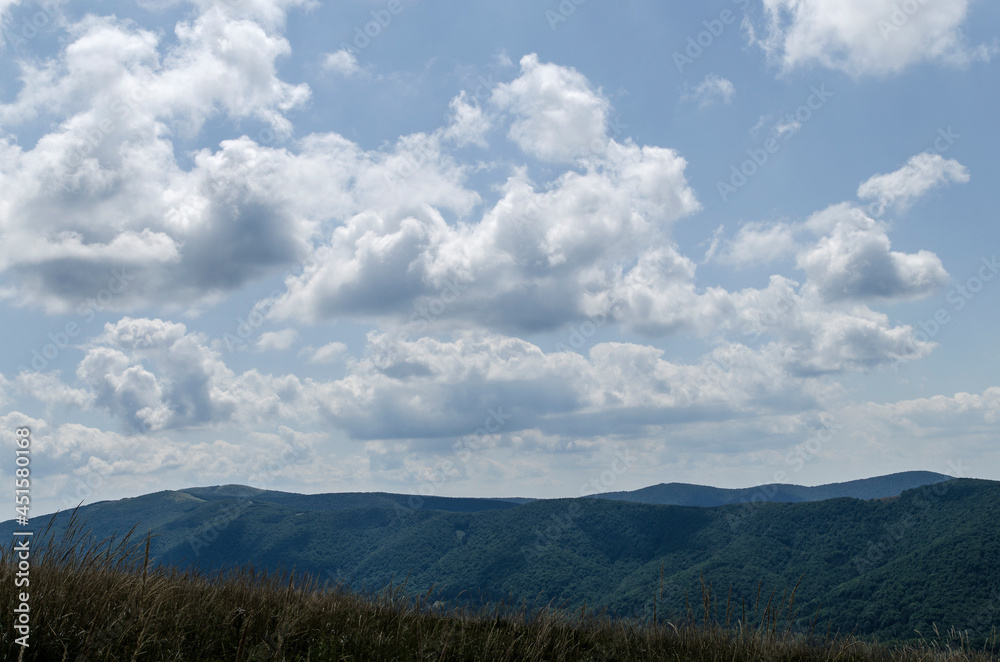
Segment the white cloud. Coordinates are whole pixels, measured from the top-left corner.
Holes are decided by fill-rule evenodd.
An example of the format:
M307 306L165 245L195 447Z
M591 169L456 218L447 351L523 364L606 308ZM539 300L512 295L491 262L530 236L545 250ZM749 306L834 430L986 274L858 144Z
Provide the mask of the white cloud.
M592 471L625 435L639 460L663 466L662 440L669 429L672 451L744 453L764 436L773 447L805 439L815 413L838 394L837 386L817 377L837 372L874 369L898 359L925 356L932 344L915 340L911 327L889 327L887 317L857 306L846 310L809 299L791 282L776 276L765 290L749 289L730 295L728 318L719 327L739 335L736 340L720 340L711 351L688 363L667 359L662 348L619 342L596 342L583 355L570 351L547 352L519 338L481 331L458 331L450 339L397 337L372 331L362 359L348 358L346 376L328 381L232 371L201 337L179 324L160 320L123 318L91 343L76 373L82 389L60 384L56 373L35 380L49 392L77 393L80 407L102 409L124 424L124 434L68 423L52 430L42 422L31 423L55 475L67 475L60 485L95 477L121 496L173 481L250 483L264 474L282 484L294 462L297 479L321 485L332 476L366 490L388 481L419 482L439 473L444 459L453 462L446 481L467 486L553 475L578 463L571 476ZM313 360L329 360L347 349L336 342L302 355ZM298 448L288 461L274 462L276 452L290 445ZM207 431L217 431L219 439L202 441ZM172 430L186 434L176 440L164 435ZM500 476L489 467L506 466ZM239 445L222 440L239 436Z
M323 60L323 67L325 70L332 71L346 77L350 77L360 74L362 70L355 55L350 50L342 49L335 52L326 54Z
M450 122L443 134L445 138L454 142L459 147L469 144L474 144L480 147L488 147L486 136L492 127L492 120L474 100L470 101L466 92L462 91L459 96L452 99L449 105L450 113Z
M449 223L433 206L410 207L405 214L370 211L357 214L333 231L330 243L319 247L302 274L286 278L287 291L270 313L273 318L312 321L346 315L362 318L418 322L423 329L430 324L474 320L477 325L502 329L547 328L594 312L593 303L609 292L618 266L652 243L664 242L662 228L701 207L683 176L686 162L671 149L623 144L611 140L601 161L596 161L583 172L567 171L541 191L517 168L501 189L501 198L478 219Z
M715 251L715 259L720 262L741 266L769 263L793 254L797 247L794 228L786 223L775 223L751 222L741 226L735 238L722 244L722 250Z
M500 68L509 68L515 65L504 48L500 48L493 56L493 62Z
M69 406L81 409L88 408L94 404L94 395L83 389L72 388L62 381L60 373L57 371L52 373L30 372L21 373L15 380L16 385L19 392L30 396L43 403L48 407L59 406Z
M128 433L156 431L173 428L192 428L230 423L253 425L255 421L267 420L287 414L296 401L298 382L295 378L274 379L251 370L238 376L226 366L218 352L210 349L202 335L187 332L185 325L156 319L136 319L125 317L115 324L107 324L104 333L92 342L76 371L78 379L95 395L95 406L122 420Z
M732 326L748 342L761 338L769 340L763 351L793 374L818 375L851 371L866 371L924 357L933 349L934 343L917 340L914 328L908 325L890 326L888 316L851 301L828 302L817 296L816 289L808 286L796 289L796 283L780 276L772 276L768 288L743 290L733 295L733 307L738 312Z
M787 118L776 123L775 129L776 133L779 138L784 138L788 134L793 134L800 130L802 126L802 123L795 119L789 119Z
M919 431L936 436L937 430L949 430L959 426L979 424L995 425L1000 422L1000 387L988 387L980 395L963 392L948 396L941 395L883 404L868 403L862 407L870 413L894 421L898 424L905 422L909 428L915 432Z
M700 107L704 108L719 103L730 104L735 93L735 87L731 81L713 74L708 74L705 79L689 92L685 92L681 99L696 101Z
M277 79L275 60L292 52L285 38L268 35L265 30L255 23L231 20L216 4L192 23L179 23L175 30L180 46L171 50L164 59L165 70L151 97L166 107L189 116L197 128L220 105L231 118L253 116L270 123L276 132L286 135L291 132L291 124L283 114L304 103L311 94L306 84L292 85Z
M933 188L952 182L967 183L970 178L968 171L964 166L954 159L945 159L939 154L924 152L910 158L903 167L890 173L874 175L860 185L857 191L858 197L863 200L873 200L876 213L880 213L891 205L904 210L915 199Z
M295 342L298 338L299 333L295 328L284 329L284 330L262 333L255 346L255 351L259 352L276 351L283 351L289 349Z
M758 44L787 71L814 63L858 77L865 75L883 76L897 73L914 64L927 61L961 66L975 60L989 60L990 51L986 46L969 47L960 28L967 18L968 0L915 1L906 6L916 7L914 11L903 11L896 0L764 0L766 24ZM755 40L757 30L752 28L751 35Z
M308 10L316 6L316 0L241 0L237 2L231 2L219 3L214 0L191 0L203 14L214 9L220 11L231 20L244 20L256 22L270 32L274 32L284 28L287 12L293 8L302 8Z
M719 352L728 367L716 375L718 358L707 356L701 364L681 365L664 360L662 349L626 343L600 343L593 346L586 357L570 352L543 353L538 347L514 337L466 332L449 341L422 338L404 341L373 333L366 358L353 364L350 374L340 381L308 384L319 414L361 439L472 437L492 410L498 413L495 425L503 434L533 428L548 434L601 434L684 420L717 418L720 413L782 406L776 392L785 393L785 402L809 400L810 387L796 378L782 377L780 365L744 346L733 345Z
M329 382L231 370L200 334L189 333L184 325L155 319L122 318L91 343L75 371L82 388L62 384L56 374L23 379L27 391L39 398L63 393L62 401L85 409L96 408L121 421L128 435L225 427L264 430L286 421L304 425L333 424L355 439L456 438L473 433L490 409L503 405L505 431L537 428L548 433L570 434L583 424L591 434L677 421L747 415L815 402L826 387L809 380L814 374L871 369L905 355L909 359L925 354L931 345L914 341L909 327L889 328L885 317L864 311L830 311L812 306L786 282L777 279L767 291L743 291L731 302L743 341L754 344L761 334L776 339L755 349L741 342L725 342L698 361L687 365L664 360L662 349L627 343L596 343L586 356L564 351L548 353L519 338L479 331L456 332L451 340L403 338L372 332L363 359L348 359L348 375ZM332 361L347 348L333 342L308 356L313 361ZM757 334L745 329L757 323Z
M197 1L189 12L170 0L139 0L161 12L155 30L112 16L59 24L61 39L43 39L52 56L18 61L20 81L0 105L0 299L68 313L81 301L100 296L105 314L127 313L84 344L75 370L0 377L0 403L34 402L47 418L80 409L95 427L9 414L0 435L27 421L34 426L56 486L103 476L119 496L179 482L243 482L267 469L277 449L304 445L308 459L275 469L273 476L366 489L385 489L388 481L430 481L461 440L477 453L445 472L473 493L489 488L536 493L535 482L603 474L602 452L628 445L640 455L634 480L656 481L653 471L708 469L715 458L736 473L816 427L820 408L836 417L855 414L879 431L898 429L876 452L846 434L831 456L851 447L855 463L905 446L908 429L979 432L997 422L997 392L838 409L838 373L876 370L928 355L935 345L872 306L928 296L948 278L936 254L893 250L888 226L852 204L833 205L801 222L745 222L714 234L701 272L673 226L701 209L684 156L667 146L637 144L612 125L609 97L578 70L526 55L518 70L502 50L482 69L506 80L454 96L441 123L369 148L372 126L358 126L358 143L332 132L305 134L296 125L312 94L298 76L320 63L330 75L359 76L366 70L350 51L307 54L283 67L292 47L281 31L294 0ZM880 35L877 14L892 3L767 0L766 46L787 71L817 64L859 75L895 73L921 60L958 63L983 54L963 45L964 2L925 4L898 29ZM331 338L299 349L300 333L287 322L250 340L258 351L286 351L279 375L243 368L253 355L224 355L203 330L239 303L229 294L283 273L283 286L256 305L273 320L346 326L345 339L369 323L368 344L355 353ZM902 208L936 186L969 179L965 166L929 153L860 184L857 204ZM688 96L702 105L732 103L736 88L725 78L709 74ZM750 133L778 139L800 129L799 121L764 115ZM773 275L765 285L718 286L731 278L756 280L794 255L798 276ZM168 318L217 304L222 307L185 325ZM470 81L480 67L459 65L446 77ZM487 153L469 149L495 147L493 134L509 138L509 149ZM478 434L491 415L502 429ZM516 336L543 331L537 344ZM575 495L575 484L551 489Z
M851 300L870 300L917 299L928 295L947 283L948 275L935 253L924 250L909 254L891 251L885 225L868 217L862 211L849 203L841 203L816 213L808 219L806 225L820 236L816 243L800 251L797 257L797 265L807 273L809 286L815 288L824 301Z
M16 301L60 312L105 290L113 268L133 274L134 281L117 291L107 306L120 311L149 300L189 304L233 289L266 268L290 262L303 253L310 230L303 217L277 194L285 185L264 173L288 153L260 147L247 139L225 142L214 156L206 150L195 155L196 167L188 173L179 169L170 135L197 133L208 118L222 114L234 120L256 118L281 135L291 128L285 114L308 99L308 86L286 84L277 78L275 60L289 52L288 42L250 21L230 17L225 8L212 6L194 20L177 24L177 44L160 47L160 37L125 21L89 16L70 27L70 39L57 57L42 61L21 61L25 83L13 103L0 105L0 122L9 127L42 116L56 127L28 150L6 140L0 141L0 185L6 196L0 211L0 263L17 289ZM254 14L264 3L249 3L245 10Z
M574 69L540 62L536 54L523 56L520 62L521 76L511 83L500 84L494 90L490 100L499 108L513 113L515 118L509 131L509 136L525 153L549 162L570 162L593 153L602 153L607 142L606 124L610 103L599 91L594 91L585 77Z
M304 358L311 363L333 363L342 358L348 351L347 345L341 342L335 341L317 348L310 346L305 347L299 352L299 356Z
M222 440L196 441L177 439L161 434L154 435L122 434L76 423L55 424L14 412L0 419L11 423L1 434L6 437L18 425L29 425L32 430L32 449L44 462L51 480L39 483L34 494L34 502L40 510L71 509L81 502L90 503L101 500L129 497L159 489L174 489L194 483L211 484L234 482L272 488L272 482L294 472L296 480L315 483L317 453L315 448L330 439L321 433L304 433L281 425L272 433L242 431L240 444ZM333 463L321 467L324 474L343 477L344 468Z
M673 247L663 247L657 249L644 251L639 257L634 267L626 272L616 274L600 312L612 311L616 320L626 328L654 336L691 332L711 334L733 311L730 293L720 287L710 287L699 293L694 281L696 267L693 261L682 255Z
M337 134L314 134L297 141L294 150L264 146L244 136L195 153L191 171L179 169L170 143L158 135L165 102L180 104L181 115L198 124L210 106L177 101L209 54L202 46L168 57L172 67L143 74L160 105L137 100L123 121L72 171L53 169L73 154L67 132L48 134L29 153L7 143L0 178L10 185L10 204L0 223L5 238L0 265L17 273L18 298L59 311L106 288L111 268L124 268L133 280L109 302L108 308L126 311L147 301L190 306L211 301L265 273L303 261L305 272L287 279L289 291L276 308L275 315L315 321L335 315L410 317L452 282L471 291L439 319L473 318L485 299L502 300L489 324L521 329L552 326L590 312L581 288L609 290L611 274L643 245L667 241L660 228L701 208L683 175L687 162L671 149L606 140L607 103L577 71L525 57L521 75L495 96L514 111L514 133L538 132L525 148L588 156L585 172L566 171L540 191L516 167L496 205L477 220L468 216L481 197L465 186L468 168L455 162L442 144L483 143L493 120L464 94L453 99L451 122L437 131L400 137L395 145L367 152ZM87 27L130 44L86 59L87 67L111 68L123 85L139 85L132 71L156 60L156 38L116 24ZM217 11L179 28L182 32L233 29ZM254 107L233 93L232 112L254 114ZM280 43L249 23L238 29ZM39 91L79 84L66 78L58 85L39 84ZM267 102L283 108L283 93ZM268 59L253 70L273 71ZM70 44L67 62L80 55ZM459 223L444 220L446 212L457 215ZM287 89L274 79L267 89ZM49 239L38 241L39 225Z

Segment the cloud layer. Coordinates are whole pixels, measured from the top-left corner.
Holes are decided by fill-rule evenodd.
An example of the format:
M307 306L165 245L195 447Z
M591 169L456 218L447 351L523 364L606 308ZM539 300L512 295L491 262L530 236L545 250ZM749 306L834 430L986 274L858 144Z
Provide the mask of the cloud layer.
M0 433L30 423L56 474L72 485L113 482L122 493L147 491L151 481L249 482L294 474L301 485L381 489L406 482L512 485L526 491L539 480L562 489L581 474L601 476L607 453L630 448L649 483L661 467L710 472L741 463L760 465L819 429L842 425L838 445L820 451L830 463L879 457L870 430L878 429L896 454L905 454L909 431L968 425L970 445L997 422L997 388L888 403L851 403L844 375L878 373L929 355L936 346L926 334L884 312L937 294L951 279L939 255L895 235L897 219L931 191L970 181L970 169L937 153L900 154L896 171L874 172L856 188L790 215L741 217L698 196L705 160L690 139L639 141L612 124L613 98L575 67L527 52L516 67L502 52L494 60L504 79L474 93L449 88L434 111L439 119L374 142L344 126L323 127L313 100L325 84L341 95L394 78L371 52L315 52L288 67L293 45L285 35L286 11L309 11L310 3L246 0L235 5L198 1L168 30L147 29L132 20L92 15L65 20L59 49L46 57L17 59L21 84L0 108L0 299L35 315L102 313L100 332L74 340L41 372L0 375L0 401L11 410ZM786 76L817 64L857 77L894 75L921 62L962 65L990 54L965 42L966 2L915 3L919 10L893 18L897 3L765 0L764 26L744 24ZM753 100L754 89L727 68L726 77L708 73L700 83L673 89L686 112L726 117ZM224 336L233 309L252 307L253 335L232 346ZM691 257L691 246L717 226L701 264ZM774 139L799 130L801 122L785 117ZM295 77L309 69L315 89Z

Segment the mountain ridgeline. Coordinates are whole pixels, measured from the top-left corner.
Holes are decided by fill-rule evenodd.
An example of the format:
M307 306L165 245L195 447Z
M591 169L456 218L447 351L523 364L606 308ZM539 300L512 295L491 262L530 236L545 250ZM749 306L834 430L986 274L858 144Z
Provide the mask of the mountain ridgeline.
M664 505L713 506L762 501L793 503L815 501L846 497L861 499L874 499L898 496L902 491L953 479L945 474L921 471L910 471L878 477L812 487L774 483L751 488L729 489L680 483L660 484L632 491L603 493L596 496L607 499Z
M795 592L796 626L806 630L815 621L822 629L895 640L955 627L966 631L973 641L984 640L1000 619L1000 483L916 472L812 488L786 485L737 490L670 484L588 498L531 500L424 497L378 493L304 495L238 486L207 487L163 492L82 507L77 515L97 539L125 533L135 524L137 534L153 533L149 550L156 563L214 569L243 564L308 573L327 583L374 589L405 580L408 592L432 592L443 603L510 600L536 607L548 604L596 609L623 616L651 616L655 605L660 617L683 617L689 605L701 609L702 582L712 585L722 618L727 601L749 618L760 614L770 593ZM71 514L62 512L52 520L52 532L60 536ZM0 535L9 536L14 522L0 524ZM35 518L32 528L41 531L49 518Z

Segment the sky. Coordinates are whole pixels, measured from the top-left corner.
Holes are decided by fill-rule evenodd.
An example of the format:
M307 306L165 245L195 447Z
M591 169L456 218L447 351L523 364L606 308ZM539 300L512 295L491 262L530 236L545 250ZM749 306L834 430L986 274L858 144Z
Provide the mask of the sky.
M732 488L779 482L813 485L912 470L1000 480L1000 233L997 184L1000 6L981 0L730 0L701 3L584 0L441 2L430 0L138 0L134 3L0 0L0 439L0 480L13 480L15 429L31 428L32 508L37 513L161 490L232 483L297 492L384 491L419 495L569 497L676 481Z

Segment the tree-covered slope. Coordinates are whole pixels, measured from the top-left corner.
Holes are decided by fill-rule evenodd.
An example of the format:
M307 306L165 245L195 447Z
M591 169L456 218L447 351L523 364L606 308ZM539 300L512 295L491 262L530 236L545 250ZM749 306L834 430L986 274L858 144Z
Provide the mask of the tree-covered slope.
M1000 616L1000 483L962 478L906 491L897 498L878 500L842 498L802 503L761 503L706 507L665 506L595 498L536 501L477 510L463 503L458 511L405 508L396 500L373 497L357 506L313 510L283 505L281 497L262 499L260 494L171 492L89 506L81 511L97 537L125 531L141 517L139 532L154 531L151 550L157 562L215 568L251 563L259 567L294 569L331 581L343 581L356 588L375 588L406 578L409 590L423 592L434 586L438 599L510 599L536 606L550 603L603 608L624 615L650 615L655 594L658 614L681 616L687 600L700 610L703 578L714 587L722 616L731 587L734 605L755 604L759 588L765 599L751 615L758 617L771 590L789 591L798 583L795 599L802 628L816 615L824 629L893 638L911 638L934 627L961 627L981 638ZM290 495L285 502L303 506Z

